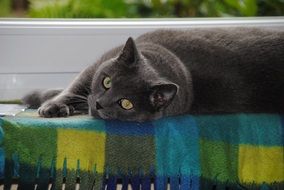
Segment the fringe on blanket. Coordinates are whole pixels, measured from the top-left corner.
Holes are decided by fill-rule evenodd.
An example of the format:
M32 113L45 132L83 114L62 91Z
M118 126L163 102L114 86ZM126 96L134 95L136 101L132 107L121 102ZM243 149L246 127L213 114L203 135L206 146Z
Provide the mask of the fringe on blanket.
M67 158L64 159L63 165L63 169L59 171L56 171L55 166L55 159L52 160L48 172L48 176L42 174L42 157L39 157L34 168L34 174L26 174L34 177L33 183L29 184L21 184L21 178L25 177L25 173L21 173L21 166L19 160L20 159L17 153L12 155L11 168L4 168L10 171L0 171L0 189L8 189L12 190L23 189L21 190L30 189L38 190L42 189L53 190L60 189L64 190L66 189L85 190L89 189L94 190L141 190L196 190L200 189L213 190L231 190L235 189L244 190L278 190L283 189L284 183L277 182L270 184L265 183L261 184L252 183L246 184L238 182L233 183L231 182L222 182L218 180L218 176L216 176L215 180L209 180L203 177L176 175L178 176L156 176L154 167L146 174L142 169L134 170L129 169L129 173L123 174L118 168L115 172L106 167L105 174L99 174L96 170L96 166L94 166L94 170L88 174L80 172L80 160L77 160L77 166L76 170L68 170L68 165ZM10 180L5 179L5 174L10 173L12 174ZM5 164L5 162L0 164Z

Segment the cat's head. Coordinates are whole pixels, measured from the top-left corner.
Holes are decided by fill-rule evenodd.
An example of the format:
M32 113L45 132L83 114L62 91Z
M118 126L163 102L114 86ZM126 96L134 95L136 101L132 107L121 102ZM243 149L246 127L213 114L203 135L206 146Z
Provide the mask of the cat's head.
M91 95L88 97L89 111L92 116L98 116L104 119L116 119L130 121L143 121L156 119L162 116L163 110L169 106L176 95L178 89L177 85L160 77L158 73L146 63L152 60L146 59L137 48L133 39L129 38L117 57L106 61L100 65L93 78L92 89Z

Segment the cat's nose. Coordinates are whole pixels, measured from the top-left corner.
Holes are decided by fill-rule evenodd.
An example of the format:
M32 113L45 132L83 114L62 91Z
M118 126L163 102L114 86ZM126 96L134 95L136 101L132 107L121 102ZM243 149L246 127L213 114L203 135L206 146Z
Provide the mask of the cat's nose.
M96 101L96 109L98 110L104 108L98 103L100 102Z

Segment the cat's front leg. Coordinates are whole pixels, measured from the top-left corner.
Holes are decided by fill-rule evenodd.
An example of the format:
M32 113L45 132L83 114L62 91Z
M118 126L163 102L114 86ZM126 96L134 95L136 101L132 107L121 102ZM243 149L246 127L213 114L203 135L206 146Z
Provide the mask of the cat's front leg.
M84 113L88 113L88 102L87 97L90 93L90 88L94 71L95 71L94 66L90 66L80 73L78 77L76 77L74 81L69 85L69 87L64 90L59 94L53 98L44 102L38 110L39 115L42 117L66 117L72 115L76 112Z
M38 114L42 117L48 117L46 118L55 117L67 117L74 114L72 113L76 112L74 111L86 113L88 112L88 104L87 99L86 97L82 95L63 92L57 96L43 103L39 109L38 110Z
M38 114L42 117L50 118L53 117L67 117L73 114L74 112L74 107L70 105L68 107L68 105L61 102L58 102L50 100L50 101L45 102L38 110Z

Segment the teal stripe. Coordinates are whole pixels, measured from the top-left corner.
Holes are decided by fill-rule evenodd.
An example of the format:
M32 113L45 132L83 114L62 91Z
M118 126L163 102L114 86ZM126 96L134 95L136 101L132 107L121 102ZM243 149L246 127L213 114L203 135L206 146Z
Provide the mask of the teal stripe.
M3 126L3 117L0 116L0 127Z
M72 117L68 118L34 118L14 117L8 117L3 119L4 121L9 122L14 126L29 127L51 128L67 128L72 129L83 130L96 131L105 132L105 122L102 120L98 120L91 118L84 117L80 118L76 118Z
M238 128L240 124L239 123L239 115L207 115L205 116L199 116L195 117L198 126L200 130L200 136L203 138L211 140L220 141L224 141L228 143L238 143L239 139Z
M200 172L199 142L199 138L198 129L194 120L192 117L187 116L185 117L177 117L165 118L154 122L155 130L156 156L157 174L160 176L175 176L180 174L185 175L199 176Z
M279 115L265 114L235 114L233 115L217 115L199 116L195 117L199 128L201 137L209 140L216 141L220 141L232 144L246 144L268 146L283 146L282 139L278 137L282 132L281 119Z
M240 144L251 144L255 145L272 146L283 146L283 144L281 136L283 137L283 132L282 128L281 119L279 115L266 114L248 115L242 114L240 117L241 125L239 129L240 139Z

